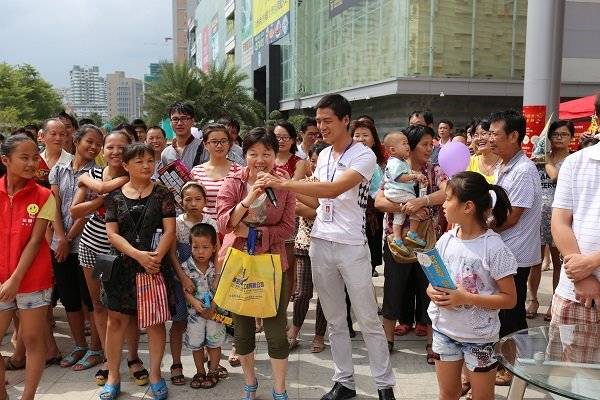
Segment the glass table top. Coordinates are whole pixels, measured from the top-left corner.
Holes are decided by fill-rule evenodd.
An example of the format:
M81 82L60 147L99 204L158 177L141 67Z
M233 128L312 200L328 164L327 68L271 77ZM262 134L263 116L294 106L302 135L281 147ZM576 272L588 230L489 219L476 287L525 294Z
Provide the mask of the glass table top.
M497 346L498 354L503 365L516 376L529 383L556 394L572 399L600 399L600 325L553 325L526 329L516 332L501 339Z

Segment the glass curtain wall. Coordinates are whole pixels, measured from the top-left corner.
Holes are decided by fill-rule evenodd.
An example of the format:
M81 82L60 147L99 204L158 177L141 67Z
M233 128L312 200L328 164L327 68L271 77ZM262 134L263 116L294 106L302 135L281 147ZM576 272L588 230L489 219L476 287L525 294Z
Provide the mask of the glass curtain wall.
M282 87L284 99L291 99L401 77L434 77L490 79L523 79L527 0L353 0L351 6L339 14L330 16L329 0L297 0L292 5L293 26L291 44L282 47L283 76Z

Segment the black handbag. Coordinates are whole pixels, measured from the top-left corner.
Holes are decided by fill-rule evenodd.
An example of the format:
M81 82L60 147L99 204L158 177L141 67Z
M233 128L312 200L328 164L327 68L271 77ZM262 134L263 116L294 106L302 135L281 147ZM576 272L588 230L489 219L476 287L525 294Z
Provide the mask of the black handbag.
M106 282L110 281L112 274L113 268L117 268L122 259L122 255L114 253L115 249L113 247L113 253L105 254L97 254L92 274L93 278ZM128 213L129 217L135 225L134 232L136 235L136 242L139 242L139 230L146 214L147 206L146 205L142 214L136 223ZM150 200L154 200L153 196ZM132 245L137 248L135 244Z
M98 280L102 280L104 282L108 282L111 277L113 268L117 268L119 263L121 259L121 255L111 254L97 254L93 270L93 277Z

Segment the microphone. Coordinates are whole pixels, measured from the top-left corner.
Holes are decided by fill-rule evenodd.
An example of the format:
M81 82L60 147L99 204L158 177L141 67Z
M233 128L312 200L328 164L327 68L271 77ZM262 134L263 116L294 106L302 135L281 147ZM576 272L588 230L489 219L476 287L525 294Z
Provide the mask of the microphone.
M264 190L269 200L273 205L276 208L278 208L277 199L275 193L271 187L266 187Z

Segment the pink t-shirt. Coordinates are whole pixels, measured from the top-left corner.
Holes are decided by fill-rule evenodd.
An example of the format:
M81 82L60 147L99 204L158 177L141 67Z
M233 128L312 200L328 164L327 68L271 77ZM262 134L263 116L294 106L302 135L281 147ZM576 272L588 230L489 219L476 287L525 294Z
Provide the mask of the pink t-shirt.
M191 173L192 179L203 185L206 191L207 199L206 205L203 211L203 213L213 219L217 220L216 201L218 192L224 181L225 177L215 180L208 177L203 163L192 168ZM232 163L228 175L236 172L240 169L239 165Z

